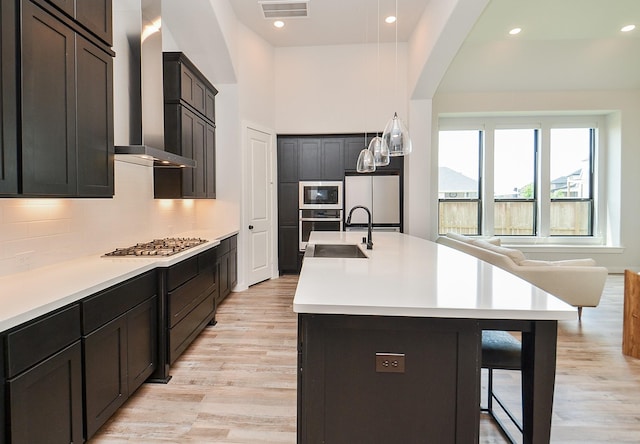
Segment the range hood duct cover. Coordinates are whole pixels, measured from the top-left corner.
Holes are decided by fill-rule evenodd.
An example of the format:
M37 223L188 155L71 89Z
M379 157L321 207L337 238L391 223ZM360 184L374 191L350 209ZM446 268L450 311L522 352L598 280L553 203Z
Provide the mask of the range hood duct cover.
M116 87L121 91L129 91L129 145L115 145L115 154L140 156L154 161L154 166L175 167L196 167L195 160L167 151L164 142L164 114L161 19L161 2L157 0L129 0L129 3L120 10L114 9L114 13L126 29L128 47L120 50L116 47L116 54L129 54L128 67L128 77L116 79Z

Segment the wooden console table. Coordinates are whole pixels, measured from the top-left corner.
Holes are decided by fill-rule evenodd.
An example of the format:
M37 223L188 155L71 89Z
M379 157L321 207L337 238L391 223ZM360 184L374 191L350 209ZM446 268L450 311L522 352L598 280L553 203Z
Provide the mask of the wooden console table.
M622 350L625 355L640 359L640 273L629 270L625 270L624 289L624 305L623 328Z

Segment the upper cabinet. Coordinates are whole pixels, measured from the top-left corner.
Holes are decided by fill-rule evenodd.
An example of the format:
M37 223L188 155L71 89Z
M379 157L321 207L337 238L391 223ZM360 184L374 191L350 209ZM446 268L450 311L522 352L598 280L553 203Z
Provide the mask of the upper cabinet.
M217 90L182 52L165 52L163 56L165 148L164 150L196 160L196 168L155 167L154 172L154 193L156 198L215 198L215 97Z
M17 158L18 154L17 143L17 132L16 79L15 73L16 67L16 50L14 18L15 14L15 2L0 2L0 195L12 195L18 193L18 169Z
M20 53L5 49L4 38L2 58L3 72L2 99L10 108L2 114L2 129L11 137L11 129L16 128L17 137L11 145L5 142L8 138L3 135L3 152L21 151L2 169L7 178L14 168L18 173L12 187L4 186L0 189L2 194L41 197L111 197L113 193L113 52L103 41L87 31L82 24L71 19L68 11L77 11L75 5L71 8L69 1L22 0L19 4L20 11L11 11L2 3L2 33L5 34L5 21L10 14L19 17L17 35L20 43L15 43L14 48L22 48ZM11 87L4 75L5 64L14 66L18 75ZM14 106L10 96L12 89L18 91ZM108 13L110 26L111 2L107 1Z
M110 46L112 45L112 0L46 0L50 3L55 6L83 27L92 33Z

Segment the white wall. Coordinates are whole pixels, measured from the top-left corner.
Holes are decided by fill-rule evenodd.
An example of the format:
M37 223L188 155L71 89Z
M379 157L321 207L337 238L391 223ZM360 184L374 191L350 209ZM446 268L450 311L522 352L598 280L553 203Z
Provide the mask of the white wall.
M381 44L379 60L377 56L377 45L348 45L305 47L284 47L275 49L275 126L278 134L315 134L367 132L382 131L395 110L406 123L408 110L407 99L407 69L406 44L398 44L398 64L395 63L396 55L395 44Z

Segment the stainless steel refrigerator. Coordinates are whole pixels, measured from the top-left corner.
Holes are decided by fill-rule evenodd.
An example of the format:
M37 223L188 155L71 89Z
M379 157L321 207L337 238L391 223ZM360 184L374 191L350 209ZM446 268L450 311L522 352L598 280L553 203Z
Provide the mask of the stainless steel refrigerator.
M374 230L402 231L402 189L399 175L354 175L345 177L345 198L344 216L345 221L351 208L357 205L363 205L370 209L372 213ZM367 225L367 213L361 210L357 210L353 214L351 221L351 227L345 227L346 230L361 229Z

